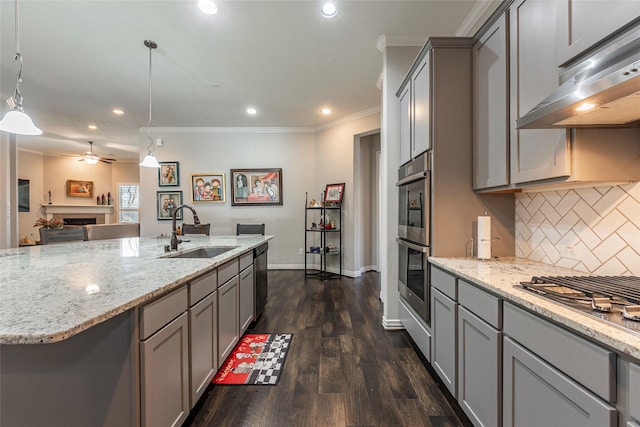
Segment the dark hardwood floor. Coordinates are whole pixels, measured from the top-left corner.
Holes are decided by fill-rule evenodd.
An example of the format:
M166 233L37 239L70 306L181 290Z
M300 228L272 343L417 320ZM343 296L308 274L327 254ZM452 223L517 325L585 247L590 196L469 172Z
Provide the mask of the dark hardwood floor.
M401 426L469 426L468 421L453 409L443 391L443 386L435 380L410 343L410 339L404 331L385 331L381 325L382 305L379 299L379 274L370 272L357 279L344 278L325 281L305 277L301 270L273 270L268 272L269 288L268 302L263 314L248 332L294 333L293 339L279 384L275 386L211 386L185 425L198 426Z

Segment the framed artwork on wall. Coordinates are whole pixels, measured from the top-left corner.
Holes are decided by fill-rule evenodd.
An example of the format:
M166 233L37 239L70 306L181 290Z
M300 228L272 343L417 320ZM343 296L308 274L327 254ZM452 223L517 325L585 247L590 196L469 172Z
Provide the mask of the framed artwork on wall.
M282 168L272 168L270 169L230 169L232 206L259 205L283 205L282 184Z
M159 162L160 166L158 170L158 185L161 187L179 186L179 162Z
M339 183L335 184L330 184L326 185L325 194L325 199L324 201L325 205L340 204L342 203L343 196L345 185L345 183Z
M157 220L172 220L173 209L182 204L182 191L157 191ZM182 209L177 213L176 220L182 220Z
M93 191L94 185L93 181L87 181L67 180L67 197L76 197L93 198Z
M217 202L225 202L225 178L224 173L202 173L200 174L193 174L191 177L191 199L194 203Z

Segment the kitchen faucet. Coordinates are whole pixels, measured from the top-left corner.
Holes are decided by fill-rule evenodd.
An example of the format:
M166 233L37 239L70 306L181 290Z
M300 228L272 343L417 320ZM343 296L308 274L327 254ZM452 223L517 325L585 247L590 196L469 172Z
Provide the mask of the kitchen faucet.
M192 211L194 220L194 225L199 225L200 221L196 212L193 208L185 204L183 204L178 206L173 210L172 215L172 232L170 244L170 250L178 250L178 244L183 242L177 238L176 229L176 218L178 211L184 209L182 208L187 208Z

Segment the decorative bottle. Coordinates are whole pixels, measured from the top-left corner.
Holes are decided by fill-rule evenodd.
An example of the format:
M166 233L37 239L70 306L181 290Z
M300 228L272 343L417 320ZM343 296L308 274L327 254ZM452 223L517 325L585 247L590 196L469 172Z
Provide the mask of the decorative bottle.
M101 200L100 196L97 196L97 205L101 205Z
M107 203L108 205L112 205L112 197L110 192L108 192L107 199L108 200Z
M101 204L104 205L105 205L105 196L106 195L102 194L101 199Z

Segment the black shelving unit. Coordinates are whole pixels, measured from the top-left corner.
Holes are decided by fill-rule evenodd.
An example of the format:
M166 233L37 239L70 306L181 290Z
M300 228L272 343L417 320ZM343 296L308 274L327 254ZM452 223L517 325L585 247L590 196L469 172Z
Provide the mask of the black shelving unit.
M337 204L326 206L313 207L309 206L308 193L306 193L305 202L305 276L315 276L324 280L342 277L342 204ZM335 266L337 260L338 272L328 270L328 261L330 266ZM329 226L323 223L328 216Z

